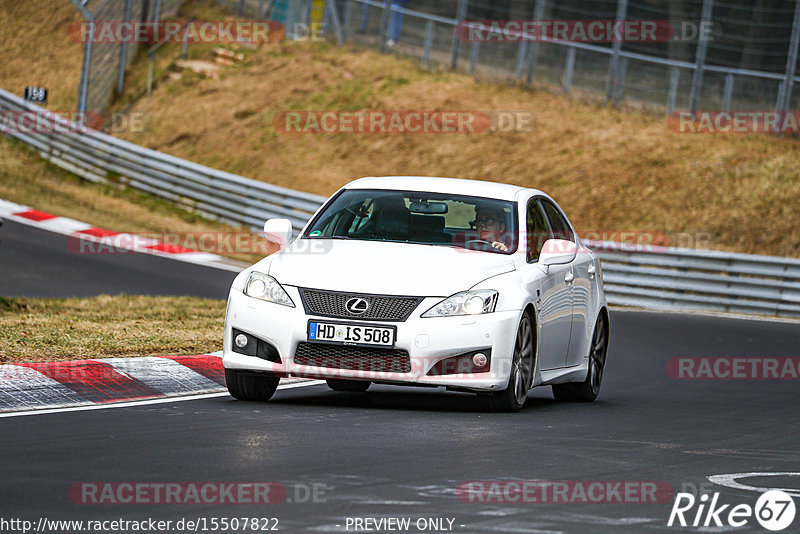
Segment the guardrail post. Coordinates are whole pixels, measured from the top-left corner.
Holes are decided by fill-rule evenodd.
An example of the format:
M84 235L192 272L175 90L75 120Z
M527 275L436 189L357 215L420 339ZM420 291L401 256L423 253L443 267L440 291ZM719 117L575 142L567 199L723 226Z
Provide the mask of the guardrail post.
M428 20L426 24L426 29L424 45L423 56L423 63L426 67L430 65L430 55L432 47L433 41L434 23L432 20Z
M609 65L607 89L606 93L608 100L614 100L618 99L619 90L618 89L620 75L619 70L619 56L623 43L623 39L619 39L616 31L621 23L624 25L627 15L628 0L618 0L617 5L616 17L614 23L615 29L612 40L612 53L609 60Z
M460 41L459 34L460 28L466 18L468 7L468 0L459 0L457 8L456 19L456 24L454 30L453 40L451 50L451 69L456 70L458 61L460 46Z
M734 76L731 74L727 74L725 78L725 82L724 86L722 106L722 111L729 112L731 104L734 82Z
M709 27L713 5L713 0L704 0L702 9L700 29L698 36L698 43L696 53L694 70L690 98L690 110L693 115L697 112L702 88L703 74L707 51L708 37L704 29Z
M123 39L121 45L118 72L117 86L116 90L117 94L121 94L124 88L125 76L127 64L128 46L129 44L128 39ZM132 0L125 0L125 14L124 19L125 23L130 24L132 21Z
M791 106L792 91L796 68L798 52L798 43L800 40L800 0L795 3L795 8L792 31L790 39L790 44L787 56L787 63L784 81L784 88L783 97L779 103L777 112L789 111Z
M476 40L477 41L473 41L471 46L468 70L468 74L473 74L474 70L477 60L479 50L479 46L480 42Z
M533 81L538 60L539 43L537 38L534 38L531 44L531 48L526 79L526 85L530 85ZM543 19L546 6L546 0L537 0L534 10L534 21L540 21Z
M566 60L564 77L563 84L563 90L564 94L568 94L570 92L575 61L576 54L576 50L573 46L568 49Z
M668 93L667 106L667 114L671 114L675 109L677 94L679 86L680 71L678 67L672 67L670 70L670 77Z

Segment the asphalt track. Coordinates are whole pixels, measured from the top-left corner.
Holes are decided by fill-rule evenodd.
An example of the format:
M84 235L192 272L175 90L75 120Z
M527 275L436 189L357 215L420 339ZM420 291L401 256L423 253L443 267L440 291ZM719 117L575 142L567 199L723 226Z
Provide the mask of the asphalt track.
M721 492L720 502L754 504L759 493L708 484L707 476L748 472L800 472L800 380L674 380L666 371L669 358L690 356L797 357L800 344L798 324L690 315L613 311L610 357L600 398L593 404L566 404L553 401L548 387L533 390L525 410L518 414L489 414L475 396L434 390L375 386L366 394L335 393L320 385L278 391L271 403L245 403L223 396L180 402L26 416L0 419L0 498L2 518L83 520L90 519L145 519L168 520L234 517L276 517L280 531L346 532L347 518L452 518L454 532L666 532L682 530L666 526L673 500L659 503L462 503L455 491L463 482L492 480L597 481L663 481L675 488ZM0 271L3 279L0 294L37 294L26 281L65 272L52 294L95 294L124 279L126 293L214 294L232 275L149 257L68 258L58 252L58 243L33 233L24 242L14 239L22 230L9 223L0 230ZM70 499L69 490L74 483L89 482L277 482L286 486L290 502L269 505L145 504L83 504ZM800 487L798 477L761 477L742 481L760 487ZM765 532L755 521L735 532ZM317 488L317 498L305 503L308 487ZM800 530L799 518L787 532Z
M70 250L66 236L4 219L0 234L0 295L8 297L85 297L103 294L120 294L192 296L225 299L235 273L178 261L149 254L140 254L122 250L114 254L80 254Z

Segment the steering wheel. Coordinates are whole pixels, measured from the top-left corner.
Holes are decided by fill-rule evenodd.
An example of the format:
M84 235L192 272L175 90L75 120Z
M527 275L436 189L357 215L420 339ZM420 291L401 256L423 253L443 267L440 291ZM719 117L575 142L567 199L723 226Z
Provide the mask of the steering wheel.
M476 243L484 244L492 247L492 243L488 241L480 239L473 239L465 241L465 244L469 244Z

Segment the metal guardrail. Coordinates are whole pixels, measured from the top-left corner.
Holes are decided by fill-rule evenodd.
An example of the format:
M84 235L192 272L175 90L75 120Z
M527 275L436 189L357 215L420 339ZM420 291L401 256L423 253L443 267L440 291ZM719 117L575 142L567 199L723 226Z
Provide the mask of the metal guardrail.
M266 219L277 217L290 219L296 231L300 229L325 199L319 196L273 185L214 169L134 144L69 122L0 88L0 112L27 112L39 115L38 119L53 128L69 129L70 133L41 133L12 131L7 134L37 149L43 157L60 167L91 181L117 181L228 223L260 229Z
M92 181L117 181L228 223L261 229L265 220L274 217L288 218L298 232L326 198L273 185L217 170L127 142L93 130L79 132L54 134L13 132L6 133L37 149L43 157L60 167ZM655 308L698 309L800 318L800 259L796 259L688 249L628 247L619 243L591 241L586 243L599 252L602 262L606 294L610 304ZM73 124L0 88L0 111L39 113L44 121L62 128L79 128Z

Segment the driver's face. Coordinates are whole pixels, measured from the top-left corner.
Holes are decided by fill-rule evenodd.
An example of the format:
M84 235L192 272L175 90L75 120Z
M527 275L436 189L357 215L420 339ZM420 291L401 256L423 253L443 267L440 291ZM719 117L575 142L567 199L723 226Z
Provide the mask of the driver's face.
M493 210L480 210L476 215L475 222L479 237L482 240L490 242L500 241L502 232L505 230L505 226L497 212Z

